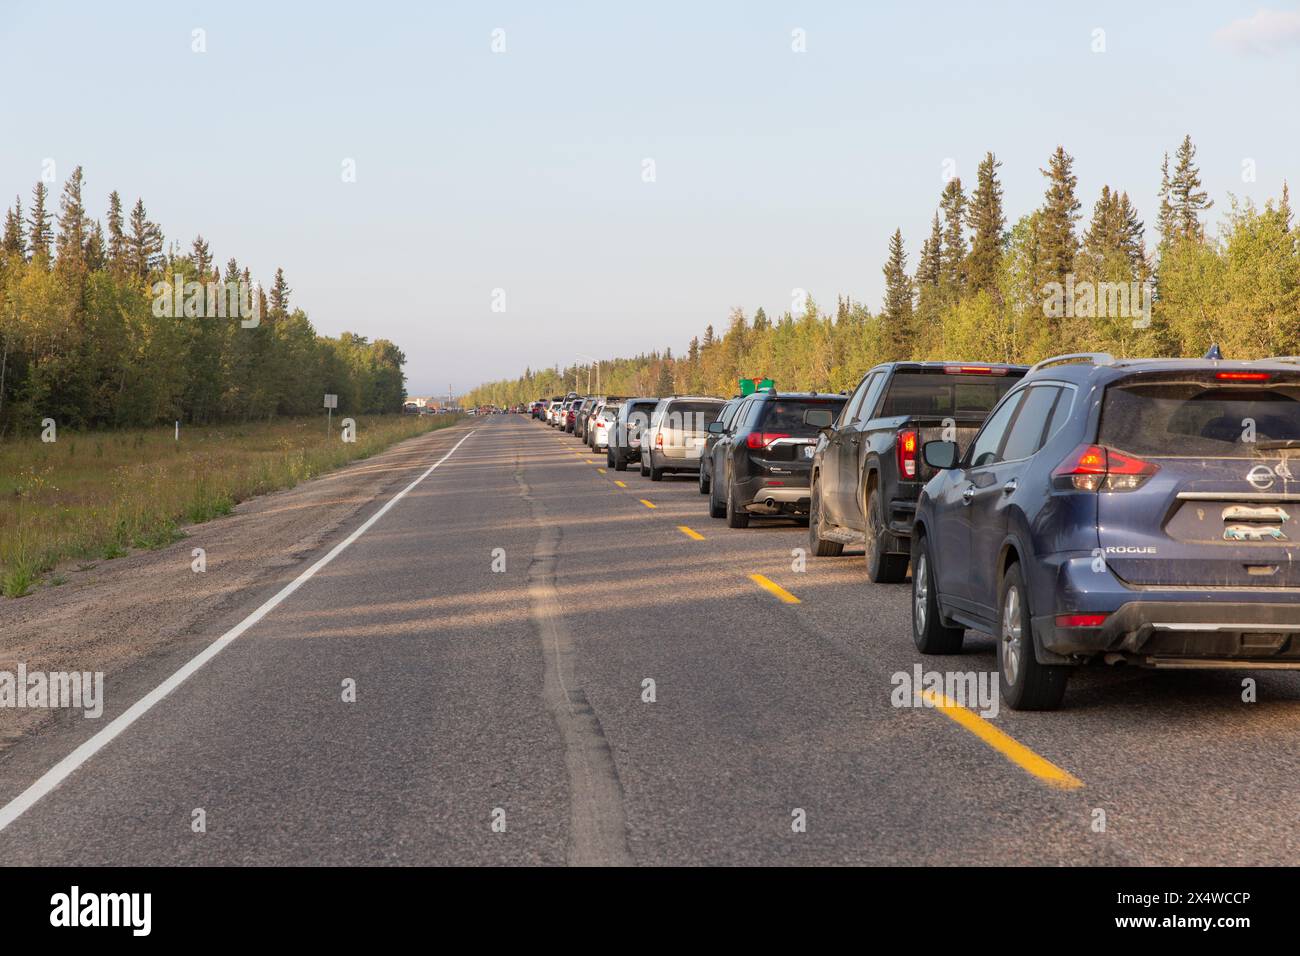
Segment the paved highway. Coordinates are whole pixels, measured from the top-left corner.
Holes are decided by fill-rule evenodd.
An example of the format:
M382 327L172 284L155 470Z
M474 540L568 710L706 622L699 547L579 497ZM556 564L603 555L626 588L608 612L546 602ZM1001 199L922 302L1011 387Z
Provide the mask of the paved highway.
M400 500L387 495L302 561L299 572L351 541L165 696L157 693L113 739L53 734L0 765L0 857L13 864L708 864L1294 863L1300 842L1294 822L1300 814L1300 675L1089 670L1074 679L1061 712L979 715L974 708L896 707L895 674L924 670L995 672L992 640L973 634L959 657L921 659L910 642L909 587L868 585L859 554L797 563L807 530L786 520L734 531L709 518L693 477L652 481L611 471L573 439L520 416L497 416L433 435ZM276 592L269 589L234 599L221 634L248 621ZM1257 680L1257 702L1242 702L1242 676ZM61 770L20 796L69 753Z

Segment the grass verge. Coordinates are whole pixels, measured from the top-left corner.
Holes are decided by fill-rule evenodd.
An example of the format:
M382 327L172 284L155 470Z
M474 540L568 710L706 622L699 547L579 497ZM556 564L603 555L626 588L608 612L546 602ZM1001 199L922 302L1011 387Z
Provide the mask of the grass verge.
M126 554L131 549L163 548L183 536L179 526L203 522L229 513L239 501L291 486L355 460L367 458L399 441L455 423L456 416L358 416L355 443L341 442L337 425L329 437L322 421L294 419L266 423L183 428L178 442L172 428L76 433L60 430L57 442L45 443L34 437L0 443L0 594L10 599L28 594L58 563L74 559L84 566Z

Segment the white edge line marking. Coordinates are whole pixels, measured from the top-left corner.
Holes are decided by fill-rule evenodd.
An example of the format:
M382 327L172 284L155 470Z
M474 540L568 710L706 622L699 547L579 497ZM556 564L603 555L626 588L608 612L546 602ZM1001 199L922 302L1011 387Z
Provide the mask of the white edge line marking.
M133 723L166 697L247 630L262 619L375 524L385 513L443 463L473 434L472 429L442 457L411 483L391 498L374 514L342 541L239 623L210 644L160 684L57 763L0 810L0 832L57 787L83 764L110 743Z

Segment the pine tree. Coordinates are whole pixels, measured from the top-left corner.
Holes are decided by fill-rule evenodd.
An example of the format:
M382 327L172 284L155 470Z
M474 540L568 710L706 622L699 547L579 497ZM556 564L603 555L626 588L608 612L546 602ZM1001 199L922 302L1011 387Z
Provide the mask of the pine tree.
M885 338L889 342L890 359L901 359L909 355L913 331L913 287L907 271L906 255L901 230L896 229L889 243L889 258L883 270L886 282L884 305L881 317L885 326Z
M1199 170L1194 163L1196 150L1188 134L1177 151L1177 161L1169 190L1171 199L1174 228L1179 239L1201 241L1204 237L1204 228L1199 217L1201 212L1213 206L1202 186Z
M1160 235L1160 248L1165 248L1173 242L1176 232L1175 216L1171 199L1171 191L1172 185L1169 173L1169 156L1167 152L1163 156L1161 167L1161 184L1159 192L1160 200L1157 223L1157 228Z
M38 181L33 192L33 206L28 220L29 232L28 243L30 258L48 260L52 252L53 236L51 225L51 215L46 208L48 190L43 181Z
M940 207L945 218L939 259L941 283L953 297L957 295L964 280L966 249L964 227L966 200L960 178L953 177L946 185L942 195Z
M272 313L278 316L288 315L289 297L292 291L288 286L284 276L282 268L277 268L270 294L270 305Z
M126 270L128 245L124 230L124 224L122 204L118 193L115 189L109 196L107 256L109 266L114 271L120 273Z
M85 263L87 271L92 272L103 270L106 265L106 242L102 224L96 219L91 225L85 248Z
M83 173L82 167L77 166L65 182L60 202L60 210L58 218L57 258L61 267L74 270L84 268L86 247L91 232L82 197Z
M931 234L923 243L918 263L916 278L917 285L922 287L927 286L937 287L941 279L941 268L940 257L942 245L942 234L939 216L937 211L933 218Z
M976 191L972 194L966 220L974 233L967 266L968 286L972 292L985 291L996 297L998 267L1003 252L1005 220L1002 205L1003 189L997 177L997 170L1001 165L990 151L978 166Z
M208 272L212 265L213 261L208 244L200 233L193 241L191 251L191 258L194 263L200 281L206 280Z
M1144 224L1138 217L1137 210L1126 192L1120 194L1118 217L1121 224L1120 244L1129 261L1134 277L1145 278L1147 270Z
M760 306L755 313L753 321L753 329L757 332L765 332L770 326L770 322L763 308Z
M23 230L23 221L20 197L16 197L15 206L6 213L3 231L3 237L0 241L0 255L8 256L15 255L26 260L26 241Z
M1075 193L1078 178L1072 173L1073 159L1059 146L1049 159L1049 168L1041 171L1049 181L1038 222L1038 242L1043 281L1065 284L1068 274L1073 271L1079 244L1074 227L1079 217L1080 204Z
M130 233L126 240L127 246L127 266L129 271L140 279L146 279L151 271L162 263L163 238L160 228L149 220L142 199L137 199L130 217Z
M713 327L710 323L706 328L702 346L705 350L714 344L714 336L715 336Z

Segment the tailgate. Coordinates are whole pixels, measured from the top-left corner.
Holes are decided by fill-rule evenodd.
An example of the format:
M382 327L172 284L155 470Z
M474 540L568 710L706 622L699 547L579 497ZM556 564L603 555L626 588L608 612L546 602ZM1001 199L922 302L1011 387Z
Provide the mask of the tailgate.
M1108 565L1126 583L1158 587L1217 588L1300 588L1300 436L1300 384L1284 375L1245 373L1262 378L1255 387L1219 384L1218 376L1240 373L1209 370L1198 376L1129 379L1107 389L1100 427L1100 443L1155 467L1137 489L1098 493L1098 532Z

